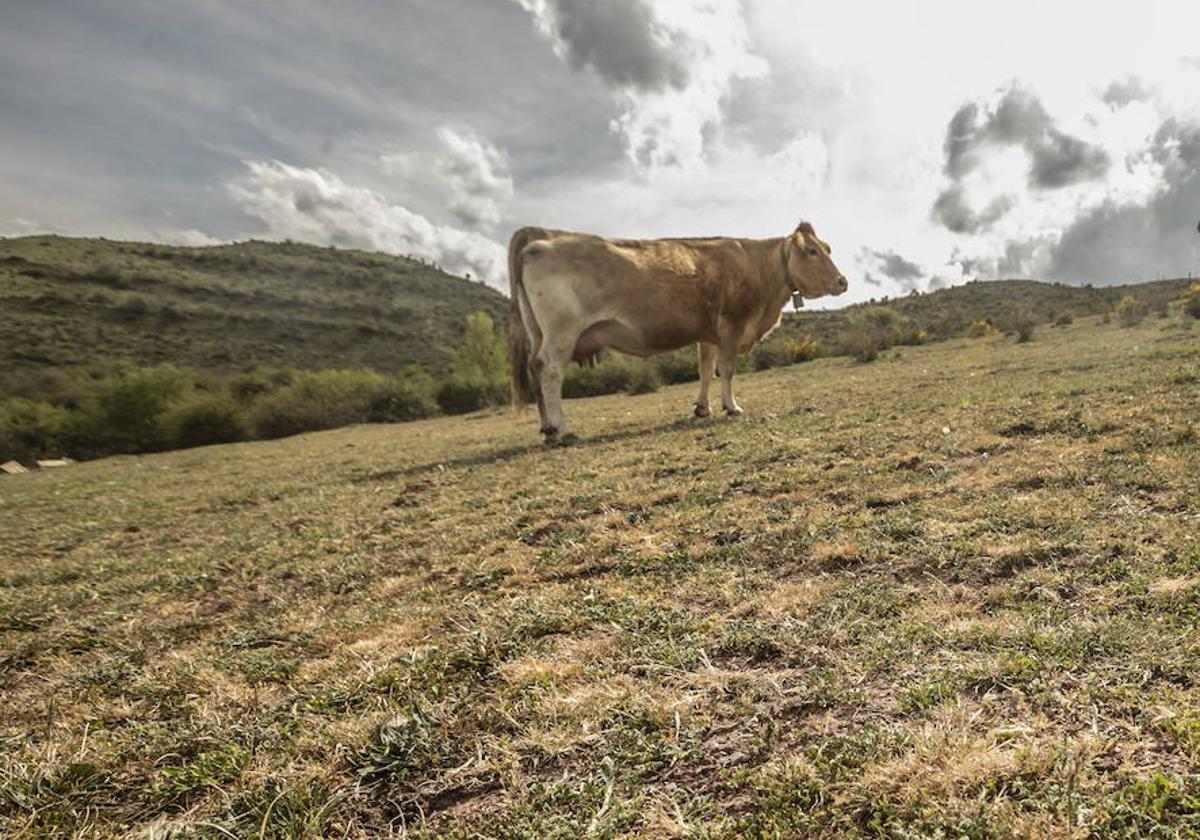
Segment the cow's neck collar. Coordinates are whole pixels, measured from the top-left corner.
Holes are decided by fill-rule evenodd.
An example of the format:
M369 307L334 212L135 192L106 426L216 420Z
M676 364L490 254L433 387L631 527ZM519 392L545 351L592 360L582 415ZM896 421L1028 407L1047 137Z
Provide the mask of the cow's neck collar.
M791 277L787 257L787 245L790 237L785 237L781 243L780 254L780 259L785 283L791 293L793 306L797 309L803 307L803 297L801 292Z

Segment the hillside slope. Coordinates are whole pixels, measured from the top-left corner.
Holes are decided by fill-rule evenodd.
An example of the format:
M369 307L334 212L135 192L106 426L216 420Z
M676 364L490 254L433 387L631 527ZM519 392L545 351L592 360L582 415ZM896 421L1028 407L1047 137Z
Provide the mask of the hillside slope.
M14 393L40 399L44 372L127 361L140 365L170 363L222 375L261 366L310 370L361 366L396 374L415 363L436 375L443 374L462 334L465 316L483 310L499 324L507 322L507 298L490 288L401 257L293 243L246 242L223 246L194 248L49 236L0 239L0 398ZM1189 281L1175 280L1102 288L1076 287L1021 280L976 283L831 311L787 313L777 341L808 334L819 339L822 353L838 352L840 338L858 314L875 305L899 313L934 340L960 335L973 321L989 319L1002 324L1021 314L1044 324L1068 309L1081 316L1109 311L1125 294L1133 294L1152 311L1181 296Z
M973 321L989 320L998 325L1010 324L1016 317L1029 317L1036 323L1050 323L1068 309L1076 316L1098 315L1112 310L1125 295L1132 295L1153 314L1182 296L1191 281L1187 279L1169 279L1143 283L1101 287L1077 286L1028 280L977 281L936 291L874 301L831 311L803 311L785 316L781 336L807 334L819 339L827 348L835 345L838 338L855 315L871 307L882 306L906 317L936 340L962 335Z
M565 450L539 446L534 413L497 412L90 463L0 481L0 835L15 840L53 836L320 837L624 837L814 837L1129 838L1194 836L1200 791L1200 541L1200 351L1194 326L1152 319L1130 329L1088 318L1021 344L994 337L907 348L870 366L832 358L741 377L742 418L691 419L694 385L572 402L568 409L583 442Z
M306 369L364 366L394 374L415 363L437 372L448 364L468 313L485 310L499 321L507 317L506 298L489 288L402 257L289 243L247 242L215 247L190 248L90 239L39 236L0 240L0 371L10 373L124 360L145 366L167 362L219 373L250 369L258 365Z

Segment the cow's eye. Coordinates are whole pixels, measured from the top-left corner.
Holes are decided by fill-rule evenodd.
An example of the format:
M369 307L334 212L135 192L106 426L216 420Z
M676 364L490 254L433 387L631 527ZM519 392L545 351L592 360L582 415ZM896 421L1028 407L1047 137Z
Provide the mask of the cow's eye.
M805 253L809 256L816 256L818 252L815 247L810 246L805 248Z

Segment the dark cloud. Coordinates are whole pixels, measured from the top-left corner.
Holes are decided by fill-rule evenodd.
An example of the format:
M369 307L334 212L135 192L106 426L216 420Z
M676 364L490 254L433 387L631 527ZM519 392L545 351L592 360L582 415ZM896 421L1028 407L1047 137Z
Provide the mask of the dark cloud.
M669 87L682 88L689 82L688 56L682 46L664 30L657 20L650 4L642 0L516 0L534 14L540 26L555 38L561 54L574 69L590 68L606 81L618 87L654 91Z
M1166 276L1181 276L1200 269L1200 238L1195 231L1200 214L1200 121L1188 122L1170 118L1157 130L1150 152L1153 159L1164 167L1163 189L1143 205L1118 205L1107 202L1085 214L1068 227L1052 250L1047 274L1050 278L1067 282L1107 284Z
M937 198L932 211L932 218L953 232L970 233L985 229L1002 217L1016 202L1010 195L998 198L981 211L976 211L969 202L963 180L980 165L990 148L1020 145L1029 155L1028 186L1034 189L1056 189L1084 181L1103 177L1112 163L1105 149L1061 131L1035 94L1015 84L1003 96L993 109L985 110L975 103L966 103L957 110L949 122L943 146L945 158L944 171L952 182Z
M514 4L492 0L353 2L336 9L322 0L281 0L271 7L221 2L162 5L149 0L61 0L55 3L0 3L0 115L0 224L17 217L49 221L74 233L147 238L154 230L197 229L222 239L262 233L264 228L229 199L221 187L243 170L243 161L276 159L335 172L351 183L370 184L396 202L439 222L451 221L456 203L433 165L401 175L382 168L380 156L401 152L431 163L441 152L435 127L460 123L505 152L512 179L528 192L551 189L553 180L603 176L626 165L611 137L612 92L594 75L574 73L530 30L528 14Z
M889 280L902 291L911 291L920 287L920 282L926 274L919 266L893 251L884 251L865 248L862 253L865 258L875 263L875 270L883 276L876 276L873 271L866 272L864 278L867 283L877 286L883 286L885 280Z
M1141 78L1133 75L1127 75L1110 83L1100 97L1103 102L1116 109L1122 108L1134 102L1150 100L1152 91Z
M973 210L967 199L964 186L960 183L955 183L943 191L936 200L930 217L954 233L975 233L989 228L1014 206L1016 200L1011 196L1001 196L995 199L981 211Z
M967 103L960 107L950 121L944 144L946 174L957 181L971 171L978 162L973 152L978 144L978 126L979 106L974 103Z
M1004 253L998 257L986 258L965 258L956 256L954 261L961 265L964 274L982 280L1029 278L1034 274L1034 265L1037 254L1052 242L1048 237L1033 237L1028 239L1011 241L1006 244Z
M1031 185L1043 189L1055 189L1079 182L1103 177L1111 165L1111 160L1107 152L1102 148L1066 134L1050 127L1044 134L1041 139L1029 148L1032 160L1029 176Z
M1037 141L1040 134L1050 128L1054 123L1035 94L1019 86L1013 86L1007 91L994 110L984 128L986 138L1002 144L1024 144Z

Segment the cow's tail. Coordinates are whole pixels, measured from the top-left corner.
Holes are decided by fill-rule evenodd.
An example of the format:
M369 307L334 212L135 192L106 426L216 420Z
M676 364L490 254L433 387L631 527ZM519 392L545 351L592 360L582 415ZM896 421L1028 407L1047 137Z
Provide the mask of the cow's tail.
M521 297L524 293L522 282L522 271L523 267L522 250L531 242L545 234L541 229L525 227L515 232L510 241L508 256L510 284L509 352L511 379L511 394L514 405L522 405L534 402L536 397L529 369L530 344L529 335L522 317Z

